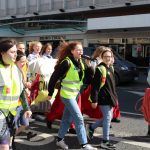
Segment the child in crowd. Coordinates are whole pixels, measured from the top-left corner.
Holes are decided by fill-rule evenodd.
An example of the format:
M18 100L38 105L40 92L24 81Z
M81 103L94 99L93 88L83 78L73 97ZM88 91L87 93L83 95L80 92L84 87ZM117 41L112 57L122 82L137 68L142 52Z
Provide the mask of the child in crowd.
M36 59L40 57L40 53L42 48L42 46L41 42L37 41L32 41L34 42L29 43L29 52L30 54L28 56L28 61L31 61Z
M28 80L27 78L28 70L27 59L25 53L21 52L23 51L18 50L17 53L16 64L18 68L19 68L22 73L23 81L23 83L26 89L25 88L26 96L27 97L29 97L30 93L31 84ZM20 103L20 100L18 100L18 103L17 114L14 120L15 120L16 128L16 135L17 135L26 129L29 125L29 119L24 117L24 112L22 107ZM37 135L31 132L28 132L27 134L27 138L28 140L33 137ZM29 103L30 105L30 101L28 98Z
M52 50L52 45L49 43L48 43L44 45L41 51L41 54L43 58L54 58L51 56Z

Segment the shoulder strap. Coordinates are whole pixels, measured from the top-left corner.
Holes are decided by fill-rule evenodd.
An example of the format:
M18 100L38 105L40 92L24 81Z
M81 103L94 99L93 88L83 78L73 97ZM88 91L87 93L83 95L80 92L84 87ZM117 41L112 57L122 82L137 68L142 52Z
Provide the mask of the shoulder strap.
M101 73L102 74L101 79L100 89L105 85L107 72L106 67L102 65L101 65L99 66L98 67L98 68Z
M65 74L62 78L61 80L64 79L67 73L71 66L71 62L69 61L71 61L67 56L61 63L65 60L67 60L69 65L68 69Z
M114 66L112 64L111 68L114 73Z

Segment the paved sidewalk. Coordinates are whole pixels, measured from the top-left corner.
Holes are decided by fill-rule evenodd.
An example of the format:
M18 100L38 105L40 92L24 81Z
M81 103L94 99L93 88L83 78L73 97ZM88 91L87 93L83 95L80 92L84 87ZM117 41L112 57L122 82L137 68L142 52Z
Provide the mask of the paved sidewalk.
M112 128L110 134L111 139L116 145L116 150L150 150L150 139L146 136L145 136L147 132L147 124L143 118L142 116L137 118L133 117L128 117L122 116L121 121L121 123L112 123ZM17 150L27 150L25 149L32 150L42 150L40 149L49 150L56 150L60 149L60 148L56 146L55 141L59 127L59 121L56 121L53 125L51 130L47 129L46 125L44 122L40 122L36 121L35 123L32 123L31 128L38 133L38 136L30 141L27 141L23 135L22 136L18 136L16 140L17 144ZM66 143L68 144L70 149L80 149L80 148L76 135L71 134L67 134L65 138ZM100 150L100 142L102 138L102 128L97 128L97 129L94 135L94 139L91 142L92 145L96 147ZM85 123L90 123L94 121L88 118L85 118Z

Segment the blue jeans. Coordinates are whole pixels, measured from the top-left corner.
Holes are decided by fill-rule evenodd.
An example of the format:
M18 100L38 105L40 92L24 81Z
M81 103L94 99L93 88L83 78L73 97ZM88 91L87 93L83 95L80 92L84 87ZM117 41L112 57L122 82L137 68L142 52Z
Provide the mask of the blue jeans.
M98 127L102 126L103 128L103 140L109 140L110 125L112 117L112 107L108 105L102 105L100 106L99 107L99 108L103 115L103 118L99 120L98 119L95 123L94 122L91 126L92 129L96 129Z
M60 127L58 134L59 139L60 138L64 138L64 137L68 130L71 122L73 121L75 123L75 127L78 139L80 144L86 144L87 142L87 137L85 128L84 123L83 117L81 112L77 103L77 100L75 99L66 99L62 97L61 98L61 99L65 106L62 119Z
M24 117L24 112L26 111L24 111L22 106L19 106L17 109L17 114L14 119L15 124L16 128L18 128L23 125L24 126L29 126L29 119Z

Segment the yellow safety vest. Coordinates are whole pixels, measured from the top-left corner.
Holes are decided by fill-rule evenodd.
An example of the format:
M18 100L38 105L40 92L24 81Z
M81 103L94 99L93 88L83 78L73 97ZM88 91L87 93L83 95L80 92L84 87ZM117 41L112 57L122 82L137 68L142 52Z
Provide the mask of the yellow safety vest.
M66 74L65 78L62 80L61 85L60 95L65 98L68 99L75 99L79 93L82 85L83 85L84 71L85 67L84 69L84 64L81 62L83 74L82 78L80 81L79 75L77 69L70 59L67 57L66 59L69 61L70 65L70 67L67 73Z
M11 74L9 75L6 74L6 69L3 64L0 64L0 109L2 109L5 113L6 117L10 111L13 115L16 115L16 108L18 105L18 100L23 89L22 79L22 75L20 71L14 63L11 67Z
M102 79L101 80L100 89L104 86L107 74L107 72L105 66L101 65L97 67L100 72L101 72L102 76L101 77Z
M107 73L106 67L103 65L101 65L97 67L100 72L101 72L102 76L101 79L102 77L100 88L101 89L105 84ZM112 65L111 67L113 72L114 72L114 69Z

